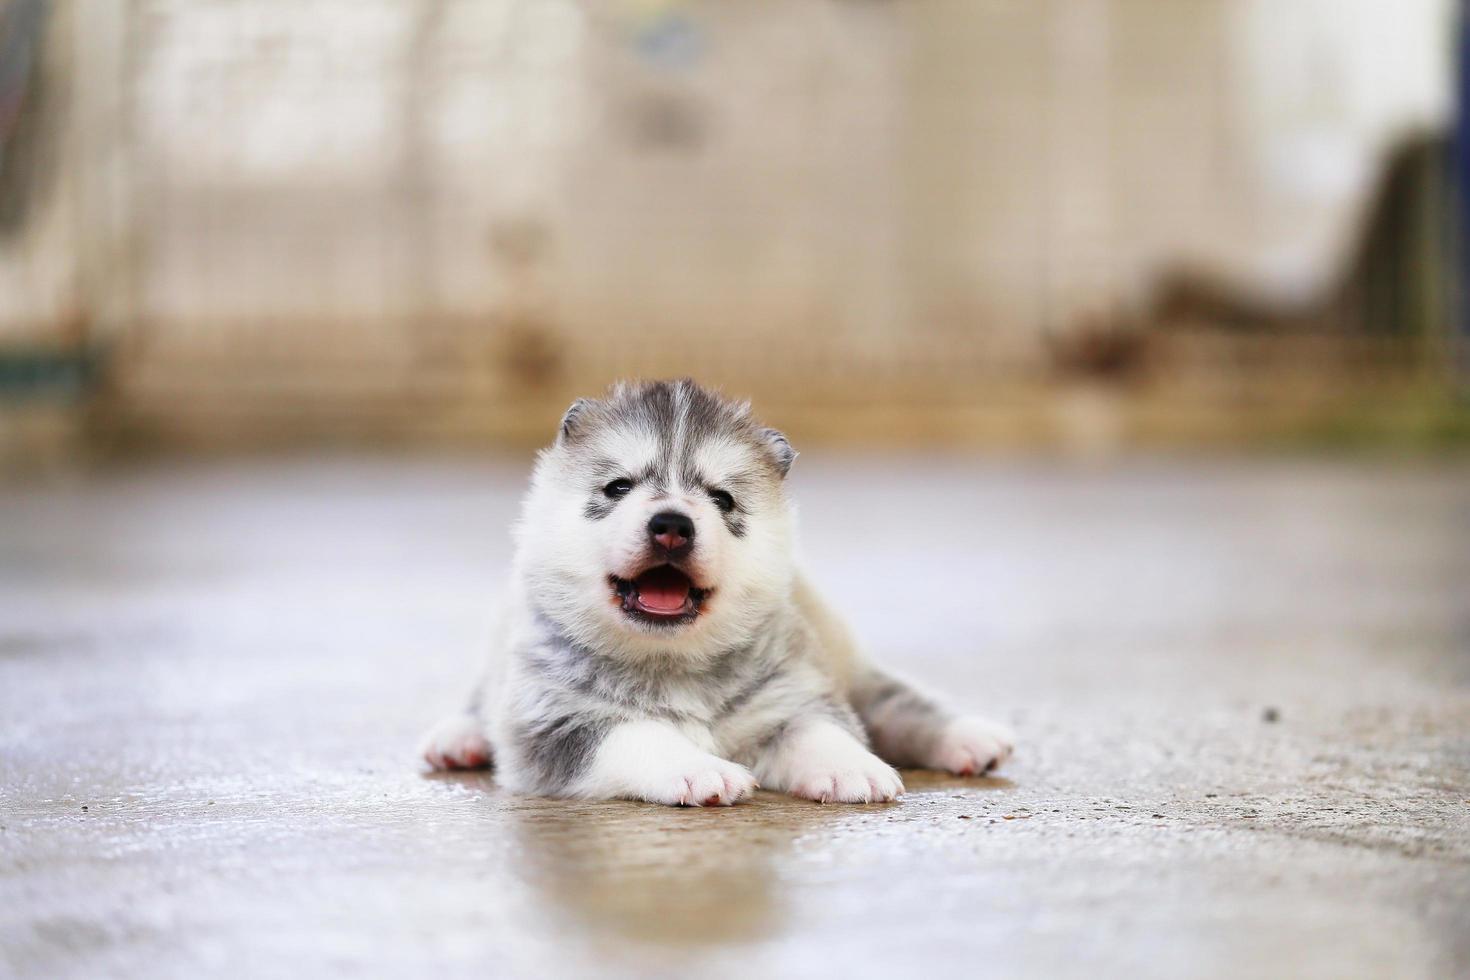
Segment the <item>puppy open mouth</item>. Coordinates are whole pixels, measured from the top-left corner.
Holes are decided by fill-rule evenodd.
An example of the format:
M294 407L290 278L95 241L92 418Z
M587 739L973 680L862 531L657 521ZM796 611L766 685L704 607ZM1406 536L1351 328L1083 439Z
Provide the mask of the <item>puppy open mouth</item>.
M671 565L661 565L645 571L632 580L609 575L609 580L615 591L623 611L630 616L645 622L666 625L673 625L693 620L698 615L702 605L711 590L697 587L686 573Z

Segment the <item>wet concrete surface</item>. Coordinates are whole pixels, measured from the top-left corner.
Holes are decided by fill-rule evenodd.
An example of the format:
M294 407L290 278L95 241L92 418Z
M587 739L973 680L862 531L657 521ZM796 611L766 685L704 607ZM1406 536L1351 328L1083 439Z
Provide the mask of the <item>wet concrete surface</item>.
M1001 779L965 780L909 772L907 796L892 806L826 807L766 795L740 808L704 811L514 798L483 774L428 775L412 756L414 738L459 699L480 655L524 464L354 459L141 467L0 488L0 974L32 977L333 974L538 976L808 975L1445 977L1470 975L1470 466L1445 464L1131 461L1108 466L834 458L811 452L798 467L806 563L876 656L1015 726L1022 748Z

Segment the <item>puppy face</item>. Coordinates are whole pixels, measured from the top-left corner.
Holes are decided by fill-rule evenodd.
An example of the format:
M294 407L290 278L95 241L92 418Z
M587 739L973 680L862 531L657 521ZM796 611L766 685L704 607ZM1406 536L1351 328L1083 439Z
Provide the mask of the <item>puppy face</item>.
M568 411L555 444L541 454L517 533L519 566L532 604L586 645L632 652L714 653L743 641L791 590L790 510L783 479L795 455L783 436L752 421L747 406L732 403L688 381L618 385L603 400L580 400Z

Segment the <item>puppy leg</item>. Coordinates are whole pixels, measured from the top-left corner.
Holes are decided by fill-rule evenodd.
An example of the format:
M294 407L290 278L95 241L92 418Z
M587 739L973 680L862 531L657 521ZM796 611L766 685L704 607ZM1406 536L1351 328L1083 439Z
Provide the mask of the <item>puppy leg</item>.
M935 699L903 681L869 667L859 672L849 692L851 702L862 720L879 755L895 766L945 770L962 776L987 773L1003 763L1013 752L1016 737L1005 727L974 716L956 716Z
M732 805L751 796L756 784L748 769L702 750L674 727L651 719L619 723L609 730L595 749L585 773L569 785L564 795L595 799L624 798L678 806Z
M475 715L467 712L448 717L431 729L420 742L420 753L433 769L443 770L478 769L488 767L491 761L491 750L481 719Z
M837 722L825 717L796 719L784 725L758 755L755 772L762 786L820 802L868 803L894 800L903 790L902 782L894 770L866 748L859 739Z

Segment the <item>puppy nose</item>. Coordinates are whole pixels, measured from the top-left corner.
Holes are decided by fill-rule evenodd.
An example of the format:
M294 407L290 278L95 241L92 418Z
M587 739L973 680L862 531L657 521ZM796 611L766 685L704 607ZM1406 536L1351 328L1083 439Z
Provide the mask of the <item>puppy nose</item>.
M654 542L670 554L688 550L696 533L693 522L687 515L674 511L664 511L654 515L648 526L649 535Z

